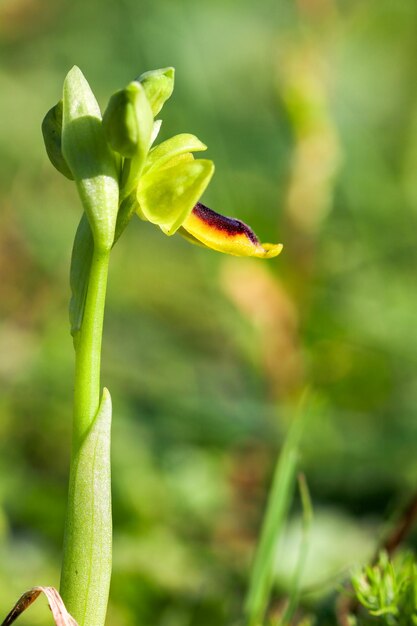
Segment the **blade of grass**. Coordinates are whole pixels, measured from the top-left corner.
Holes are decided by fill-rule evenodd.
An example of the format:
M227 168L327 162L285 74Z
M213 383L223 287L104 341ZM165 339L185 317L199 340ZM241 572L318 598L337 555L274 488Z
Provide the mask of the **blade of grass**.
M245 608L248 626L261 626L269 600L273 579L273 569L279 540L285 524L295 485L300 439L303 429L305 418L305 407L308 393L304 393L292 424L288 433L277 464L270 491L267 507L253 564L248 591L245 602Z
M300 473L298 477L298 483L303 512L302 523L302 535L298 558L291 587L290 595L287 606L278 626L285 626L291 622L297 608L300 596L301 580L305 565L308 553L311 523L313 516L313 509L307 482L304 474Z

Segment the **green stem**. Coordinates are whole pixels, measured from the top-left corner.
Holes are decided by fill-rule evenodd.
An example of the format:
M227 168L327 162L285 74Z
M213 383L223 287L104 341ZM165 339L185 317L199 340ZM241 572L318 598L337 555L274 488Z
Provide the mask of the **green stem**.
M109 393L105 389L100 403L100 370L103 323L109 259L109 252L94 251L92 259L82 324L75 345L76 356L75 373L73 434L68 503L65 528L64 551L61 578L61 594L68 610L80 626L103 626L106 613L111 571L111 548L112 530L110 476L110 439L111 403Z
M100 377L101 349L104 313L109 260L109 252L99 253L94 251L91 268L81 331L76 344L74 402L74 444L79 443L85 433L91 425L97 412L100 399Z

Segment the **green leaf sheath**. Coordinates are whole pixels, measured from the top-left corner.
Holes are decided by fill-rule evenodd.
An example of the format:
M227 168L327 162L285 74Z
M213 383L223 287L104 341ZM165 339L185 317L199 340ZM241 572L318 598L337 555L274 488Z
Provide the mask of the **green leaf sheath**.
M100 368L102 335L109 257L109 252L101 252L94 248L88 222L84 217L80 223L75 244L72 268L72 278L74 282L72 305L72 322L77 328L74 338L76 359L75 368L73 444L61 583L61 593L68 609L80 626L104 626L111 569L111 534L112 530L110 480L110 422L111 406L108 391L104 392L100 408Z
M110 433L111 405L109 393L105 389L100 406L100 370L103 323L109 259L109 252L101 252L92 245L88 221L84 217L80 223L74 248L72 269L73 295L71 312L73 325L77 327L75 338L75 375L74 400L73 440L61 583L61 594L68 609L80 626L104 626L111 572L111 538L112 530L110 476Z
M61 577L61 594L68 610L81 626L102 626L105 621L111 573L112 547L111 492L110 457L110 435L112 411L111 400L108 390L104 389L99 409L89 429L73 450L69 489L64 548L64 558Z

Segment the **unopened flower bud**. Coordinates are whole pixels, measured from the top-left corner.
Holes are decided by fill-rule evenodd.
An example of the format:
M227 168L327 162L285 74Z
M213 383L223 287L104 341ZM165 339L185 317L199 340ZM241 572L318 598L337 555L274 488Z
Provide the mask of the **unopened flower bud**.
M132 82L125 88L117 92L111 97L103 118L103 126L107 140L113 150L119 153L124 157L131 158L138 156L145 158L150 146L153 127L153 116L151 107L144 88L139 82Z
M144 88L152 109L153 115L156 116L162 108L164 104L171 96L174 88L174 82L175 70L172 66L143 73L137 80Z

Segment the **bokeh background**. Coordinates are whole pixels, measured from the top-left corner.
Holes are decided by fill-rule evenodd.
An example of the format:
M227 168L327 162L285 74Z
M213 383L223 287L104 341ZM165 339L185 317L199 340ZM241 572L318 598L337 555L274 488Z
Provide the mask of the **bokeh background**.
M105 327L103 381L113 394L114 571L109 619L111 625L219 626L239 623L250 565L274 465L300 392L309 385L313 400L303 439L301 464L311 490L315 513L305 574L303 603L320 611L331 610L333 588L353 566L374 552L388 519L417 488L417 80L417 5L414 0L294 0L289 2L237 0L117 0L0 0L0 609L4 615L21 592L35 584L58 585L70 442L73 353L67 317L69 260L80 208L73 185L54 171L45 154L39 129L43 115L59 99L64 76L74 63L82 68L104 109L109 95L143 71L174 64L177 80L174 95L164 108L161 140L179 132L192 132L209 145L208 156L216 162L216 175L203 199L212 209L248 221L264 241L282 241L286 246L282 256L267 262L230 258L192 246L179 237L167 238L153 226L134 220L113 253ZM276 599L282 598L293 571L300 538L300 517L296 500L276 565ZM46 609L33 607L25 623L48 624Z

